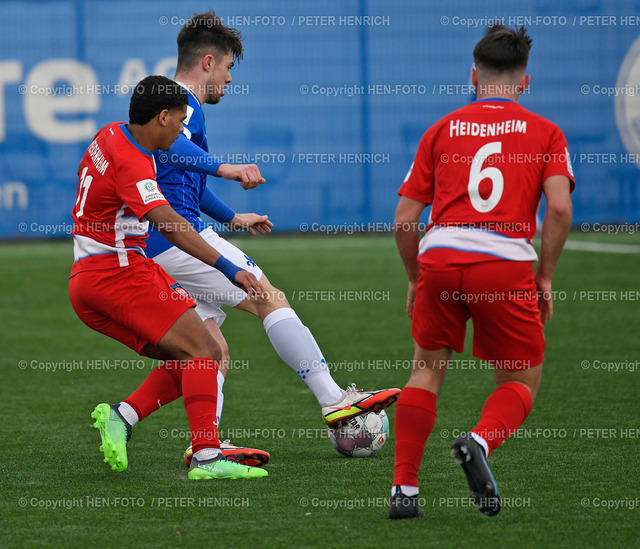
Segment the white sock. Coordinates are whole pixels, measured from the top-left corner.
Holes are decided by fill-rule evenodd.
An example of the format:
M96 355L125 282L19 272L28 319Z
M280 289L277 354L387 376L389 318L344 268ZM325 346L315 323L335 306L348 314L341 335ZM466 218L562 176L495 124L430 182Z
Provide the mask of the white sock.
M397 487L399 486L401 491L403 495L410 497L418 495L419 491L419 487L415 486L403 485L393 485L391 491L391 496L395 496Z
M485 458L489 456L489 450L488 445L484 438L480 437L480 436L473 432L469 432L476 442L477 442L481 445L484 450L485 454Z
M199 461L204 461L208 460L213 459L221 455L221 451L216 448L204 448L194 453L193 456L195 458Z
M217 399L217 412L216 410L218 426L220 424L220 420L222 411L224 396L222 390L225 379L225 376L218 370L217 379L218 390Z
M266 332L273 346L280 358L294 370L314 394L321 406L334 403L343 398L343 391L332 378L321 351L310 331L302 323L292 308L280 308L266 316L263 323Z
M139 420L138 416L136 412L128 403L124 402L120 402L118 407L118 411L127 422L131 426L135 425Z

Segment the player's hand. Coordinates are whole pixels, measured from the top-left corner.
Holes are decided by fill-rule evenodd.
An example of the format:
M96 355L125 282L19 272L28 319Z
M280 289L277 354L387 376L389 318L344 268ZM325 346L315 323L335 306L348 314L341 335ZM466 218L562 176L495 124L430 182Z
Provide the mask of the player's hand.
M412 317L414 306L416 295L417 283L410 281L408 285L406 308L407 315L410 319Z
M540 312L541 320L543 324L552 318L553 311L552 290L551 280L540 278L536 276L535 280L538 294L538 301Z
M235 283L240 287L251 297L258 297L264 300L268 300L268 294L253 273L245 270L239 270L235 277Z
M258 234L256 233L265 234L270 233L274 223L270 222L267 215L260 215L253 213L246 213L244 214L236 214L232 220L227 225L229 229L234 231L243 230L248 232L253 235Z
M264 184L266 181L262 176L256 164L231 164L223 163L218 168L217 175L229 180L240 181L243 189L247 190L255 188L260 184Z

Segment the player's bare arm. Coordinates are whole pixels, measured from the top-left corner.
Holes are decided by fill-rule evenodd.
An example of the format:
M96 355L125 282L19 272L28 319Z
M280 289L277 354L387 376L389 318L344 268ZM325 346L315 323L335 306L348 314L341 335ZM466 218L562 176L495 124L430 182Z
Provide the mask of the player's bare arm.
M540 294L540 308L541 318L543 323L552 318L553 308L551 289L551 281L570 228L572 219L572 202L570 196L570 181L568 177L561 175L548 177L543 184L543 189L547 203L547 208L542 231L542 241L540 259L535 276L537 287Z
M409 281L408 288L406 310L408 317L412 317L420 266L417 258L420 238L419 229L419 221L426 204L403 196L400 200L395 213L394 225L394 229L397 247L407 273Z
M267 215L261 215L253 213L246 213L242 214L236 213L234 217L227 225L230 230L237 231L243 230L255 236L257 233L264 234L270 233L273 226L273 223L269 220Z
M215 249L209 246L189 222L177 213L169 206L165 204L152 209L144 215L164 237L175 246L216 269L216 263L221 256ZM239 285L250 295L257 295L267 300L267 295L257 278L251 273L245 270L239 270L235 275L234 281Z
M253 164L232 164L222 163L217 170L217 175L223 178L240 182L243 189L247 190L252 189L263 183L267 182L262 176L257 165Z

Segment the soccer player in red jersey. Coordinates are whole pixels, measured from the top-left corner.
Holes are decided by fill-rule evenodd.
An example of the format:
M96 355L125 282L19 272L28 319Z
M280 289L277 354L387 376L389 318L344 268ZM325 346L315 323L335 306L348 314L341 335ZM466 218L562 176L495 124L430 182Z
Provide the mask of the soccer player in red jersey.
M129 124L113 123L101 129L90 144L80 164L77 200L72 212L75 261L70 276L70 297L74 309L82 321L90 327L123 343L142 355L166 361L153 370L137 390L117 405L99 404L91 414L100 430L105 461L115 470L124 471L128 468L127 447L132 425L182 395L190 427L194 455L188 475L190 479L267 477L266 470L245 466L227 459L221 451L216 420L217 374L221 351L194 309L195 303L188 293L143 252L149 221L173 244L219 270L251 295L264 294L263 288L253 274L234 265L206 243L187 221L173 210L158 188L153 150L168 150L182 131L187 112L188 96L182 87L164 76L149 76L136 85L130 103Z
M401 188L395 219L396 242L409 278L406 312L411 319L415 351L411 375L397 402L395 421L395 473L389 509L389 518L411 518L425 515L417 503L418 473L425 445L436 420L437 393L443 382L454 350L462 353L467 319L472 318L474 329L473 354L494 366L497 387L484 404L478 424L453 442L451 455L465 472L473 500L481 512L490 516L500 512L500 493L485 459L526 420L539 387L545 346L543 324L553 316L551 281L571 224L574 181L565 137L557 126L517 105L518 97L528 86L530 77L525 74L531 42L525 29L501 29L482 38L475 47L472 80L478 92L478 100L448 115L429 128L421 139L415 160ZM532 264L538 257L530 241L536 231L536 211L543 192L547 203L539 262L534 276ZM426 205L433 206L425 236L420 241L418 224Z

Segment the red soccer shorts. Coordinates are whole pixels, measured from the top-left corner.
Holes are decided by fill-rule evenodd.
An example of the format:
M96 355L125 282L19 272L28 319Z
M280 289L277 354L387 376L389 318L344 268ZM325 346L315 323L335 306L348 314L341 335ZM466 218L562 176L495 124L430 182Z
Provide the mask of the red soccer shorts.
M82 271L70 278L69 289L72 306L79 317L87 326L124 344L143 356L143 347L149 343L155 346L169 329L184 312L196 304L186 291L159 266L151 260L141 256L131 261L130 266L110 269ZM130 259L135 254L129 254Z
M531 263L501 260L478 263L446 271L433 270L421 266L412 321L412 336L420 347L429 350L451 347L458 353L463 353L467 319L472 318L474 328L473 355L504 369L524 369L539 365L543 362L545 346L543 328L539 312L536 287Z

